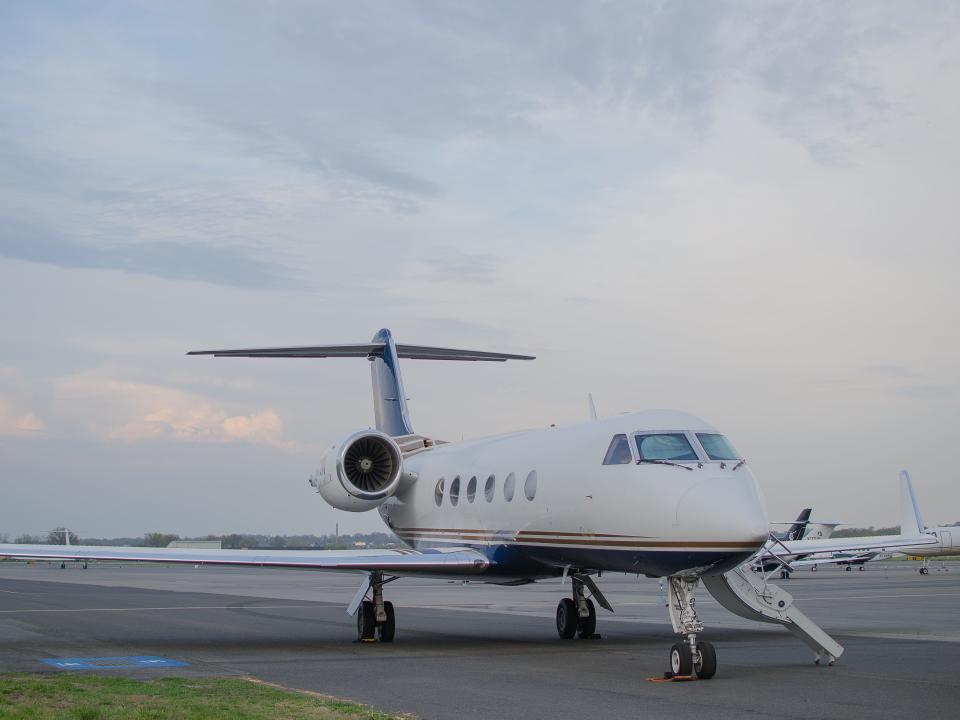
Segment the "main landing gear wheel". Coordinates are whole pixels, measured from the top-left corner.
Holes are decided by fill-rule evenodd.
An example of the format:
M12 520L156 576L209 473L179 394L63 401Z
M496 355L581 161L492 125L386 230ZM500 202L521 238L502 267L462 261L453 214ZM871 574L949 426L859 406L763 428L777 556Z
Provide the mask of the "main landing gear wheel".
M384 610L387 618L384 622L377 625L377 634L380 642L392 642L395 634L395 615L393 606L390 601L384 601Z
M846 573L847 572L851 572L852 571L852 567L849 565L848 564L845 568Z
M370 601L364 600L358 609L357 616L357 628L358 640L361 642L370 642L375 640L376 624L376 615L374 603Z
M928 568L922 567L918 570L921 575L927 575L929 572Z
M571 598L562 598L558 604L556 615L556 624L558 634L561 639L571 639L576 635L580 621L578 614L576 605ZM594 626L595 624L595 613L594 615Z
M670 654L670 666L673 677L680 676L689 677L693 672L693 659L691 650L689 644L682 642L678 642L672 646Z
M704 680L713 678L716 673L717 667L717 659L715 649L711 642L701 641L696 644L698 658L694 661L694 667L697 677Z
M578 618L577 634L579 638L584 639L592 638L595 634L596 630L596 621L597 619L595 606L591 599L587 598L586 602L588 613L587 617L582 618Z

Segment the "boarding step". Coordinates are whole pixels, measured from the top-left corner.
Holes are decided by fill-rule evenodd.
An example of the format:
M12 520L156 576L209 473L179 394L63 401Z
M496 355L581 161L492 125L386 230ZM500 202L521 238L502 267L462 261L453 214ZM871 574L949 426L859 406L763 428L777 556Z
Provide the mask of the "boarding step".
M769 583L762 574L753 572L747 563L721 575L703 576L702 580L713 597L728 610L741 617L762 622L775 623L783 626L815 652L817 664L824 658L830 665L843 654L844 648L795 606L791 595L781 587Z

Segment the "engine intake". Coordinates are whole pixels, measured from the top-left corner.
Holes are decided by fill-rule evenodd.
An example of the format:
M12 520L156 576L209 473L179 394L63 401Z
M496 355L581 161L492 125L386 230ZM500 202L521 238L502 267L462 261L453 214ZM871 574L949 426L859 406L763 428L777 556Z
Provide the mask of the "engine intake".
M314 483L325 500L335 508L351 511L366 511L377 507L398 491L403 474L401 450L395 441L384 433L374 430L365 430L350 435L339 444L333 446L322 462Z
M345 446L341 452L340 469L351 486L346 488L351 494L372 499L388 496L386 492L399 481L402 461L399 448L389 437L370 434L360 436Z

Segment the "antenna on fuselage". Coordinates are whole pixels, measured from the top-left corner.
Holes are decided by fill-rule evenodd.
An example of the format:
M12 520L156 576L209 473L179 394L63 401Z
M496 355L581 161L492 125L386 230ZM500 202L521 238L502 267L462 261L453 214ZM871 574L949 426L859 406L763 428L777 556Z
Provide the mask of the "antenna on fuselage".
M597 409L593 398L592 393L588 393L588 400L589 412L590 420L594 421L598 419Z

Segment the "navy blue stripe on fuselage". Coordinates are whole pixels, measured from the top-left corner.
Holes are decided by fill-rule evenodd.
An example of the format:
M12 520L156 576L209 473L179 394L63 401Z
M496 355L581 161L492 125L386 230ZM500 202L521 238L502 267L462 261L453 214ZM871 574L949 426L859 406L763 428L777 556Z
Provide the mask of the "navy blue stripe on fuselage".
M416 549L462 547L469 548L484 555L492 563L488 573L521 577L552 577L562 574L565 567L589 570L602 570L654 576L664 576L690 570L713 574L727 571L739 565L753 555L753 551L684 549L668 550L588 548L571 546L547 547L520 543L498 544L476 544L468 542L422 540L415 542Z

